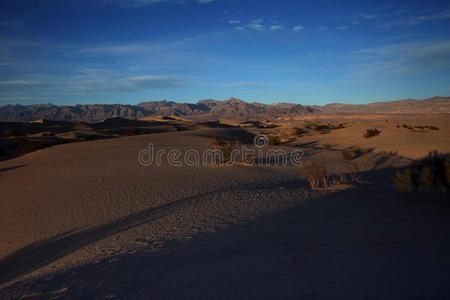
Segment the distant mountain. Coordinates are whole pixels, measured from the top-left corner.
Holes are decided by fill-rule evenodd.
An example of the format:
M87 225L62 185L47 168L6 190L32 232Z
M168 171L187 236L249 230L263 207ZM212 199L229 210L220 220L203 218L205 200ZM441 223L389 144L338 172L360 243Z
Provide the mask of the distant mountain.
M322 107L318 106L314 106L317 112L324 114L427 114L450 113L450 97L433 97L425 100L418 100L410 99L387 102L378 102L367 104L359 104L357 105L333 103L335 104L328 104Z
M209 99L200 101L196 103L178 103L164 100L160 101L145 102L134 105L111 104L113 105L98 104L90 105L58 106L50 104L25 105L10 105L0 106L0 121L14 121L27 122L40 119L59 120L75 120L89 122L96 122L111 118L119 117L129 119L137 119L148 116L157 115L167 116L172 115L198 120L216 120L220 118L243 120L289 119L299 115L322 114L425 114L450 113L450 97L435 97L425 100L415 100L411 99L388 102L379 102L359 105L343 104L330 104L323 106L306 106L290 103L278 103L269 105L255 102L250 103L234 98L223 101Z

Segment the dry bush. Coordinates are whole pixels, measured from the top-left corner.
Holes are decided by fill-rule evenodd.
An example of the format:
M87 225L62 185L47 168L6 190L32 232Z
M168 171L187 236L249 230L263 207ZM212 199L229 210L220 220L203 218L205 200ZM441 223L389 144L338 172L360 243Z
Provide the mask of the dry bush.
M442 194L446 195L450 186L450 154L439 154L437 151L433 151L426 157L413 163L411 166L402 171L398 170L395 176L390 177L393 179L395 187L402 192L418 192L428 194Z
M213 136L213 140L212 145L214 148L222 147L222 146L226 145L226 141L225 141L222 139L216 136Z
M390 150L392 151L382 151L381 153L387 156L391 156L392 157L397 156L399 155L398 151Z
M346 160L346 162L351 160L353 156L351 152L346 150L344 150L341 152L342 158L345 162Z
M352 166L343 170L338 171L336 175L332 177L331 182L330 180L331 186L337 186L348 185L359 182L360 178L359 177L359 168L357 164L352 162Z
M268 139L268 145L280 145L281 141L280 137L276 136L269 136Z
M328 143L323 144L322 146L324 150L329 151L332 149L332 145Z
M306 163L302 166L301 167L300 178L305 179L308 181L312 189L315 189L320 187L320 186L324 187L328 187L328 183L327 170L325 164L321 163L311 162L310 164Z
M294 135L302 137L300 136L302 136L308 133L308 131L303 128L301 128L295 127L294 130Z
M440 129L436 126L424 126L430 129L431 130L438 130Z
M413 128L413 127L406 124L403 124L402 127L404 127L404 128L412 130Z
M304 164L301 168L300 178L307 180L310 185L312 189L323 188L328 188L337 187L345 185L349 185L354 183L359 182L359 169L357 164L352 164L352 167L340 171L335 175L329 177L325 164L321 163L312 162L310 163Z
M18 138L27 136L25 135L27 134L19 130L11 129L13 130L9 130L5 131L4 136L5 138L12 137Z
M236 141L232 141L228 142L216 136L215 136L212 144L214 148L220 150L222 153L224 161L226 161L230 160L231 156L232 153L237 143Z
M45 137L51 136L55 136L56 132L53 130L51 129L46 132L41 135L43 136L47 136Z
M368 138L376 136L380 134L381 132L381 131L375 128L373 129L367 129L365 134L364 135L365 138Z

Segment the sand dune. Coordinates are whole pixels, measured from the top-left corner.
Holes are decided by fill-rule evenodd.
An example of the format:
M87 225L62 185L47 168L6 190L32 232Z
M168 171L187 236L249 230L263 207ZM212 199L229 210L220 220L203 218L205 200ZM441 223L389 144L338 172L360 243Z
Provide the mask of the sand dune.
M448 293L442 281L449 277L448 240L449 225L446 211L432 206L415 205L398 199L389 178L395 168L407 164L410 160L399 157L384 157L378 153L369 153L354 160L359 165L363 184L343 190L312 190L298 177L299 167L253 166L221 166L174 167L163 161L162 165L143 167L137 161L138 152L154 142L155 149L210 150L213 136L245 137L246 131L239 128L217 128L205 125L196 130L153 134L54 146L0 163L0 197L2 207L0 221L1 298L65 297L70 298L88 297L137 298L195 297L200 298L244 296L259 297L333 298L337 295L350 295L356 298L379 297L386 295L440 297ZM324 161L331 172L345 166L338 151L324 151L318 148L303 148L306 160ZM275 148L293 150L290 145Z

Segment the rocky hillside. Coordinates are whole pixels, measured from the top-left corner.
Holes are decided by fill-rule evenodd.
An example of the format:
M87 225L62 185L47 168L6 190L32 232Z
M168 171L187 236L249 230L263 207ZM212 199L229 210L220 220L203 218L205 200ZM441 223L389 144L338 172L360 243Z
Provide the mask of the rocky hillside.
M167 116L172 115L198 120L216 120L220 118L227 118L239 120L246 120L250 119L259 120L284 118L288 119L293 116L313 114L423 114L450 113L450 97L434 97L426 100L405 100L357 105L343 104L330 104L323 106L304 106L292 103L278 103L269 105L255 102L250 103L233 98L224 101L214 100L202 100L196 103L178 103L170 101L161 101L145 102L135 105L128 105L116 104L110 105L98 104L90 105L58 106L50 104L26 105L10 105L0 106L0 121L16 121L27 122L40 119L61 120L75 120L89 122L96 122L111 118L118 117L130 119L138 119L146 116L159 115Z

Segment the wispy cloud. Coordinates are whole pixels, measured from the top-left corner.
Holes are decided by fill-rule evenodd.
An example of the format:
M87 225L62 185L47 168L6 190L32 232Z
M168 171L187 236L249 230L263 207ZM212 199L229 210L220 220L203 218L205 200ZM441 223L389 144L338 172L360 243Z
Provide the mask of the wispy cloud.
M188 86L188 84L181 79L177 77L162 75L145 75L141 76L129 77L123 78L119 78L111 80L91 80L77 83L77 84L68 88L76 92L96 93L103 92L134 92L142 90L154 89L173 88Z
M300 25L296 25L298 26L294 26L293 29L295 31L299 31L304 29L304 26Z
M412 26L417 25L424 22L431 21L436 21L450 19L450 9L449 9L436 13L427 15L413 16L403 18L389 22L386 23L379 26L379 27L383 28L388 29L395 26Z
M348 29L348 26L346 25L340 25L342 26L337 26L336 29L339 30L343 30Z
M322 31L327 29L329 27L325 26L319 26L321 27L317 27L316 30L318 31Z
M165 2L170 3L181 5L185 5L189 2L194 2L194 1L201 4L206 4L214 2L216 0L98 0L100 3L105 4L112 5L125 8L138 8L144 6L152 5Z
M448 70L450 73L450 40L442 40L444 41L422 42L414 42L394 44L381 47L363 49L355 53L355 58L361 60L361 63L358 65L360 72L375 74L401 74L405 75L418 74L422 74L439 70Z
M248 24L247 27L254 30L258 31L262 31L264 30L264 26L262 24L252 23L253 24Z
M240 22L240 20L229 20L229 24L239 24Z
M272 25L271 27L270 25L270 30L275 31L277 31L282 29L284 28L280 25Z

